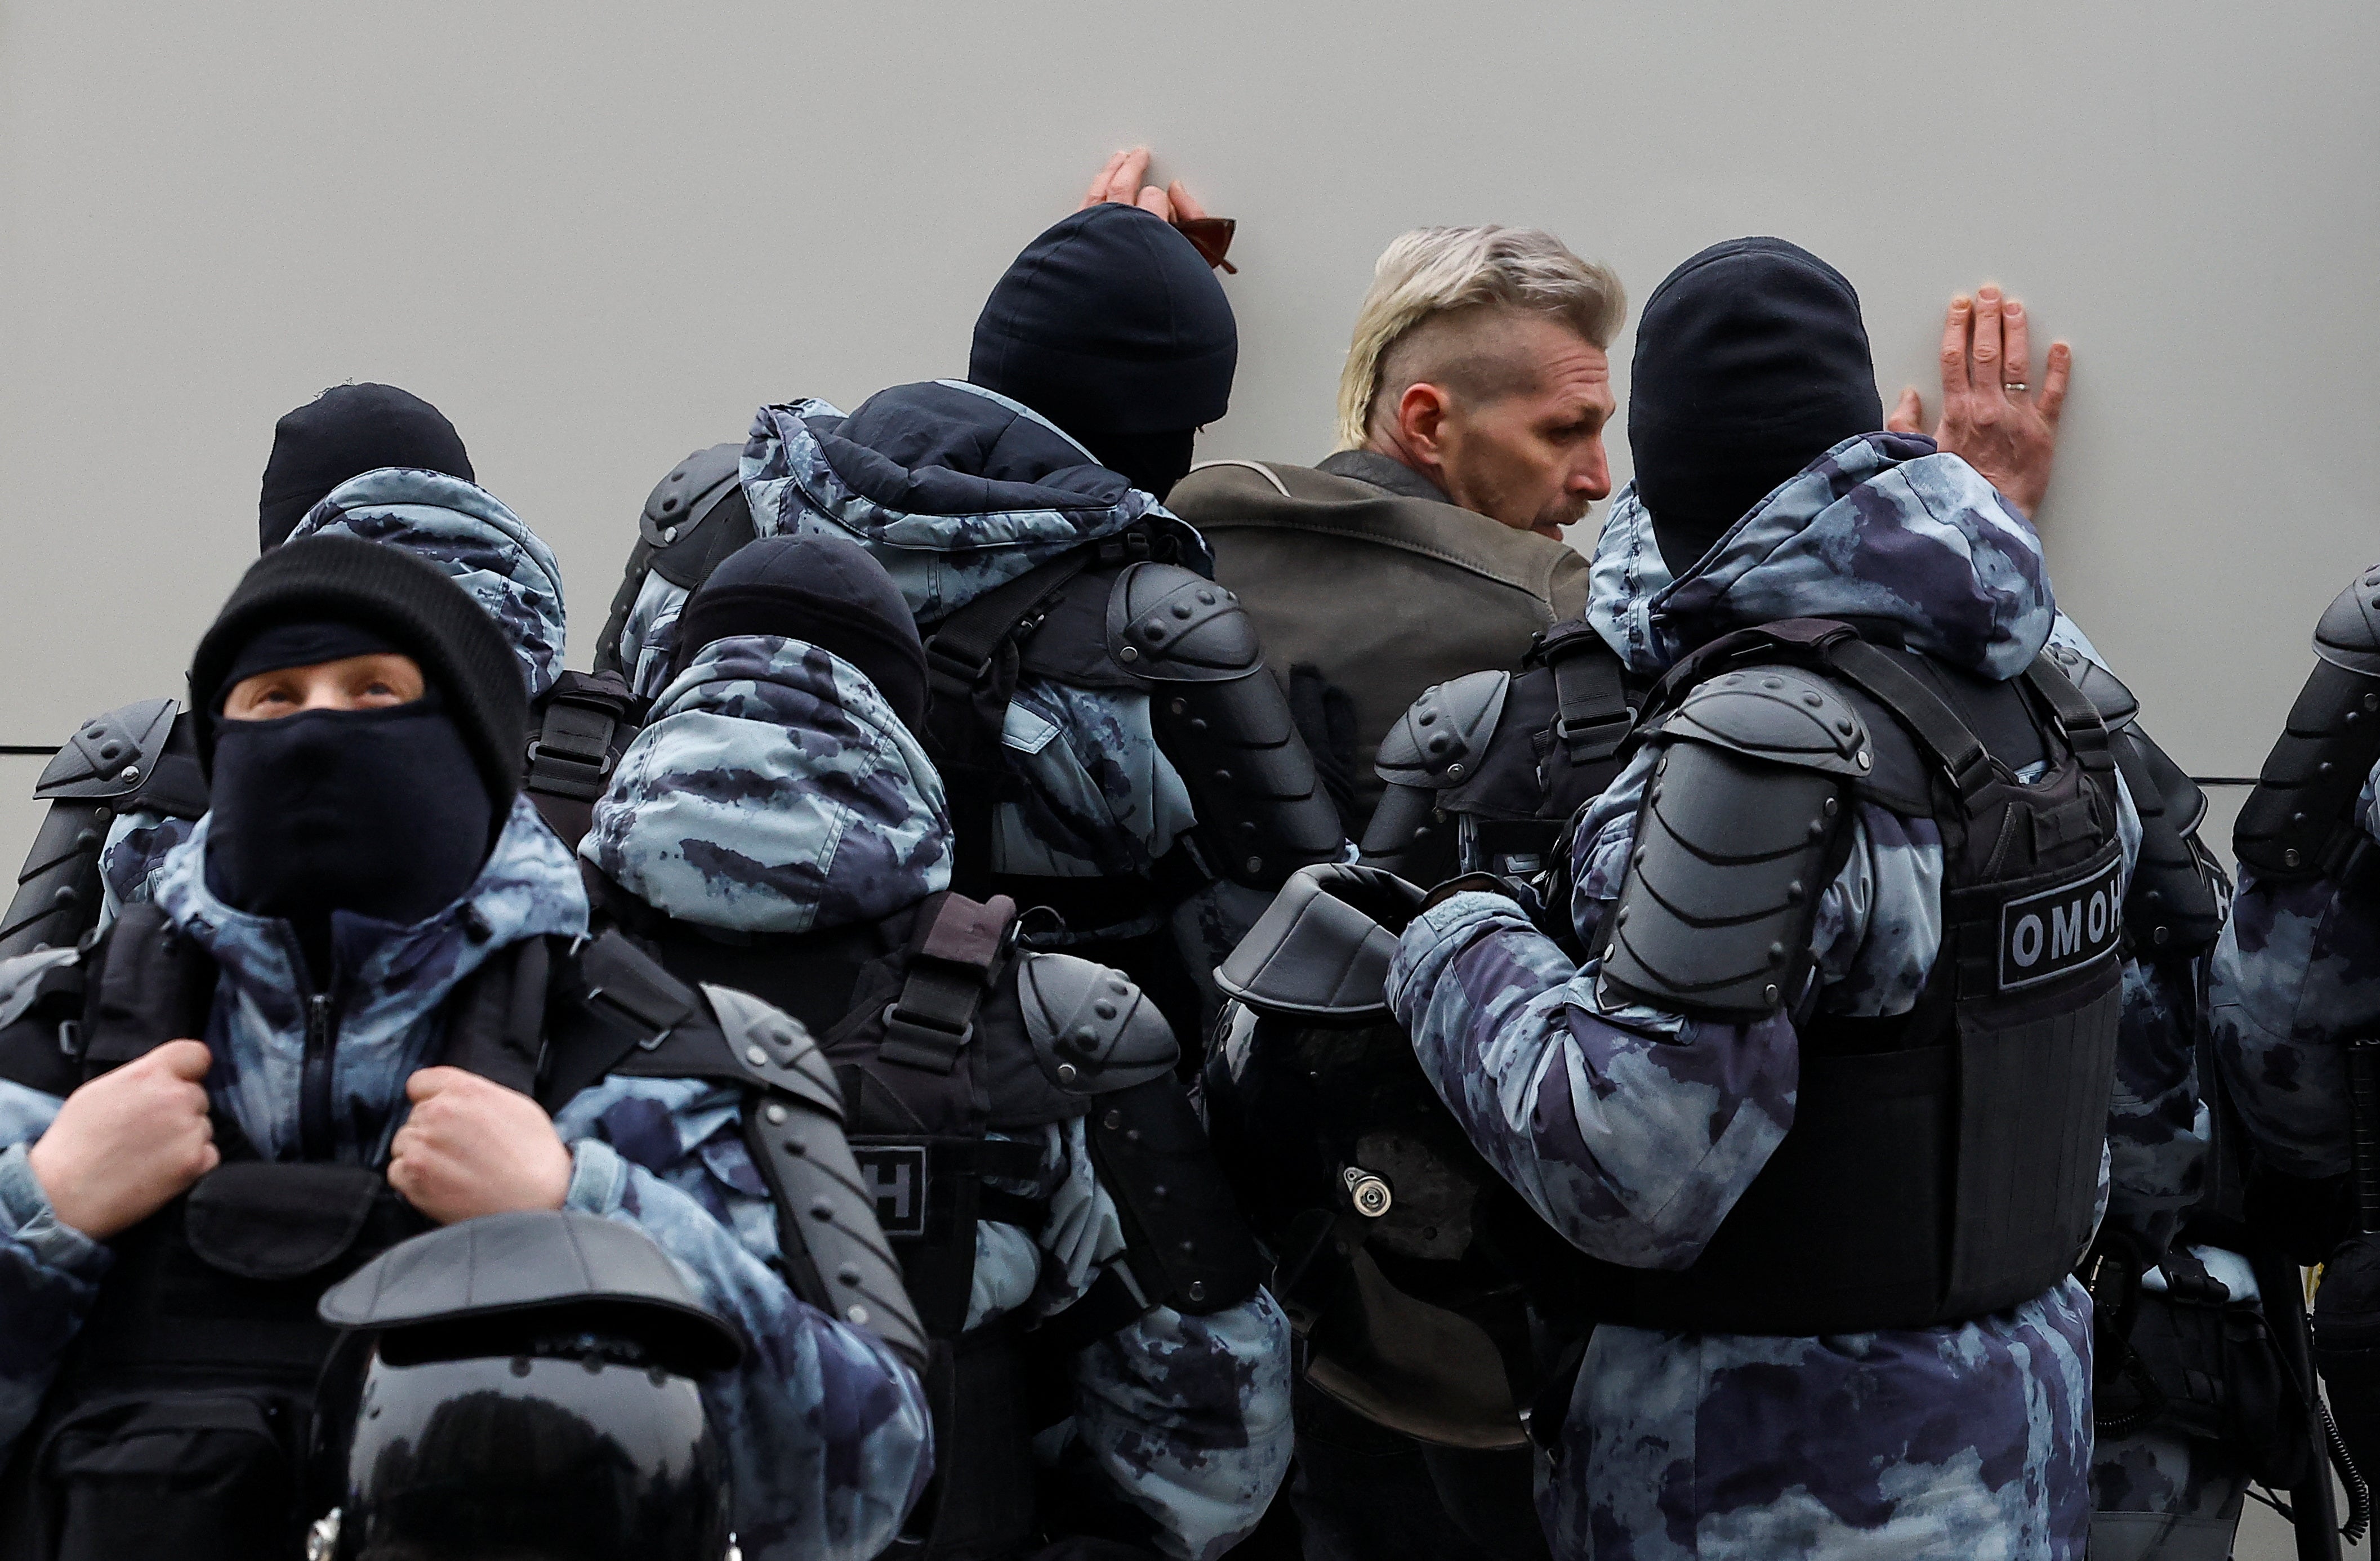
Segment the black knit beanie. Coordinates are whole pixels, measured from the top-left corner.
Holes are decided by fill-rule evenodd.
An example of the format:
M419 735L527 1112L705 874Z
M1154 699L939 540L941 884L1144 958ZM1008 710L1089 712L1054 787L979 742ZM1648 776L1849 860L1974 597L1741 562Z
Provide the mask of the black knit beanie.
M1856 292L1841 274L1809 252L1779 238L1747 237L1710 247L1672 271L1645 302L1638 327L1630 398L1629 435L1638 492L1649 512L1662 556L1673 573L1682 575L1763 497L1841 440L1882 428L1883 413Z
M503 632L474 599L438 567L403 550L339 535L307 537L265 553L247 573L197 647L189 674L190 708L199 714L198 741L201 766L212 769L217 709L247 646L268 631L293 625L350 624L413 659L443 696L444 708L460 730L501 816L517 791L530 712L517 661Z
M1099 451L1100 435L1184 434L1225 414L1236 361L1236 327L1228 299L1207 260L1163 219L1133 207L1109 201L1079 211L1047 230L1026 247L994 288L976 325L968 379L1022 403Z
M260 503L261 548L266 551L280 544L320 500L342 483L361 473L390 466L424 467L470 481L476 478L462 440L449 420L431 404L397 387L375 383L334 386L310 402L285 414L275 426L274 442L262 477Z
M747 544L724 561L693 594L676 622L676 669L683 670L704 646L724 637L742 635L779 635L816 645L849 662L866 675L905 725L915 732L923 719L927 690L926 661L918 632L900 589L870 554L856 543L825 535L767 538Z

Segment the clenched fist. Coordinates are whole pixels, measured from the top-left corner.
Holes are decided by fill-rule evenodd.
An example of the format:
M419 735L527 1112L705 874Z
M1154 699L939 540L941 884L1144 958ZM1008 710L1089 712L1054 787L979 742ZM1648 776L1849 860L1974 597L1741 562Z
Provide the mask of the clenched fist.
M212 1141L208 1098L201 1083L212 1066L212 1052L199 1040L174 1040L77 1088L64 1102L55 1119L29 1152L29 1164L60 1222L95 1240L105 1240L149 1216L220 1164L220 1155Z
M386 1176L391 1186L424 1215L443 1225L487 1214L562 1207L572 1177L572 1157L544 1110L528 1096L457 1068L440 1066L417 1071L406 1083L412 1111L394 1140Z

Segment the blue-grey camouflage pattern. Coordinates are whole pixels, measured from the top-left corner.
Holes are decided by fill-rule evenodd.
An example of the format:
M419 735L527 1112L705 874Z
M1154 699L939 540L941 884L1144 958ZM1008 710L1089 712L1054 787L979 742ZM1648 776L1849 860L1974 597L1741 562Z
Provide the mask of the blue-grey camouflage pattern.
M476 599L505 632L520 659L527 685L532 699L549 688L561 672L567 639L561 568L548 545L493 495L461 478L420 468L390 467L359 474L334 488L293 528L291 540L315 534L344 534L396 546L438 565Z
M1954 1325L1795 1340L1603 1326L1595 1331L1540 1507L1557 1556L1648 1561L1705 1555L2081 1557L2091 1517L2090 1303L2071 1278L2017 1307ZM1562 1236L1595 1256L1636 1266L1678 1269L1694 1260L1793 1122L1800 1043L1789 1018L1724 1024L1610 999L1509 899L1469 892L1443 901L1407 927L1390 973L1389 996L1439 1092L1488 1159ZM1892 620L1928 654L2004 679L2027 667L2054 630L2056 609L2031 528L1966 466L1923 441L1876 434L1840 445L1761 502L1694 568L1673 580L1651 546L1649 518L1631 490L1615 506L1594 565L1589 620L1638 671L1654 673L1716 635L1787 616L1852 614ZM1874 1017L1909 1012L1942 946L1942 846L1937 826L1864 801L1853 807L1847 865L1822 893L1811 941L1823 1013ZM1652 754L1643 752L1582 816L1573 841L1572 924L1588 948L1620 891ZM2139 843L2138 816L2119 788L2126 873ZM2172 1044L2145 1023L2127 1033L2128 1047Z
M1126 489L1113 502L943 514L894 510L858 492L835 470L820 437L844 417L832 405L813 397L759 408L742 457L742 478L757 536L830 534L866 547L900 587L923 633L980 595L1069 549L1158 517L1203 557L1204 541L1143 490ZM1030 674L1019 679L1002 744L1026 794L996 808L993 870L1024 875L1087 877L1145 873L1195 821L1187 787L1155 741L1147 694L1130 689L1081 689ZM686 592L650 574L622 631L621 658L640 694L658 695L675 649L675 624ZM960 381L936 381L1032 421L1097 465L1072 438L1018 403ZM1154 915L1126 926L1072 929L1077 935L1126 936L1153 929Z
M950 886L950 829L942 782L915 738L860 671L821 647L781 636L735 636L709 644L666 689L623 756L579 848L581 855L630 892L684 920L747 932L800 933L823 926L875 921Z
M736 1462L737 1525L747 1555L863 1561L889 1543L930 1471L930 1439L922 1388L879 1339L798 1301L769 1265L778 1255L765 1192L735 1131L735 1101L710 1097L698 1081L602 1083L568 1105L556 1124L575 1160L567 1205L637 1225L670 1252L700 1298L739 1331L747 1364L705 1386L706 1403ZM588 907L574 861L524 798L516 800L486 865L457 902L419 924L400 927L335 913L333 942L343 986L332 1080L334 1156L341 1163L380 1165L407 1109L405 1080L434 1058L443 1032L439 1010L456 986L497 950L530 938L584 933ZM205 1037L216 1059L206 1087L266 1159L295 1158L304 1026L302 961L287 925L228 908L206 889L203 861L209 825L204 819L164 863L154 898L183 934L212 955L222 973ZM24 1156L56 1112L57 1098L9 1083L0 1092L0 1313L11 1348L0 1360L0 1441L13 1441L29 1422L109 1263L108 1250L57 1224ZM27 961L0 965L0 996L19 986Z
M705 646L669 688L601 800L581 853L641 899L674 917L748 930L822 930L881 918L947 887L951 836L941 780L863 673L825 651L793 640L741 635ZM1041 1458L1104 1491L1146 1524L1142 1543L1176 1561L1218 1555L1251 1531L1285 1471L1290 1453L1288 1323L1272 1298L1261 1291L1240 1306L1193 1318L1161 1306L1072 1359L1074 1413L1042 1438ZM1002 1190L1049 1202L1049 1219L1038 1235L1004 1222L979 1221L967 1328L1021 1311L1044 1320L1075 1303L1126 1248L1122 1220L1091 1160L1081 1119L1042 1128L1043 1168L1032 1181L995 1180ZM581 1100L632 1095L631 1081L613 1081ZM676 1107L681 1135L700 1128L699 1111ZM750 1176L738 1138L716 1144Z
M2272 881L2243 862L2230 916L2216 945L2209 1000L2215 1051L2226 1087L2261 1156L2285 1173L2312 1179L2341 1174L2349 1168L2350 1144L2345 1042L2380 1032L2380 902L2369 892L2324 876ZM2380 768L2374 768L2356 804L2355 823L2367 835L2380 841Z
M562 669L567 626L559 565L547 544L490 493L460 478L419 468L390 467L359 474L328 493L293 529L291 538L322 533L346 534L401 548L441 567L480 602L505 633L521 662L528 690L533 699L551 686ZM98 926L107 926L125 904L148 901L166 855L190 836L193 821L133 810L113 820L101 850L103 904Z

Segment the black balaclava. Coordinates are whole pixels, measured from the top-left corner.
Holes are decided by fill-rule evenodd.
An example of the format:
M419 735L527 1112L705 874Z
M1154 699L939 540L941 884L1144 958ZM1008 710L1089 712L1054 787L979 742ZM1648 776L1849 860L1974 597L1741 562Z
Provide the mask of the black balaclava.
M1082 442L1105 466L1161 498L1188 468L1195 430L1226 413L1236 359L1236 329L1230 303L1208 264L1181 234L1150 212L1111 201L1084 209L1058 223L1029 244L995 286L976 325L968 378L973 382L1025 404Z
M279 546L316 502L343 482L364 472L390 466L425 467L472 482L476 477L460 435L435 406L399 388L375 382L331 387L314 400L285 414L275 426L274 443L262 477L260 505L261 551Z
M205 865L209 888L235 909L288 920L318 983L332 973L332 914L337 910L398 926L420 921L458 898L475 878L511 806L529 711L513 659L492 620L437 567L396 550L345 537L318 537L276 549L252 567L199 647L190 679L201 762L210 773L211 817ZM223 719L223 701L240 680L263 672L386 650L410 656L425 672L425 696L409 704L363 711L317 710L258 721Z
M832 537L810 535L764 538L746 545L723 562L692 595L677 620L675 669L682 671L703 647L723 637L744 635L781 635L816 645L851 663L868 678L906 727L915 732L923 720L927 691L926 661L917 629L900 589L870 554L856 543Z
M1840 441L1882 428L1883 413L1857 296L1848 280L1805 249L1774 237L1749 237L1712 246L1675 269L1646 300L1639 322L1630 396L1629 435L1638 492L1648 510L1663 560L1682 575L1757 502Z

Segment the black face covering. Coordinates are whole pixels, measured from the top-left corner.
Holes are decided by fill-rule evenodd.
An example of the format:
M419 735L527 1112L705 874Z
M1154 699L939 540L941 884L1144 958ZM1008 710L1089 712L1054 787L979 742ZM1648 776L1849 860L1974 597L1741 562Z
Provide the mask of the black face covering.
M457 899L475 878L492 846L496 813L468 746L433 692L422 701L367 711L316 710L268 720L222 720L216 725L206 865L208 885L225 902L249 914L284 918L292 925L318 983L332 970L331 913L338 909L399 926L419 922Z
M1193 466L1194 429L1150 433L1117 433L1094 430L1075 432L1075 437L1109 469L1125 477L1133 485L1161 501Z

